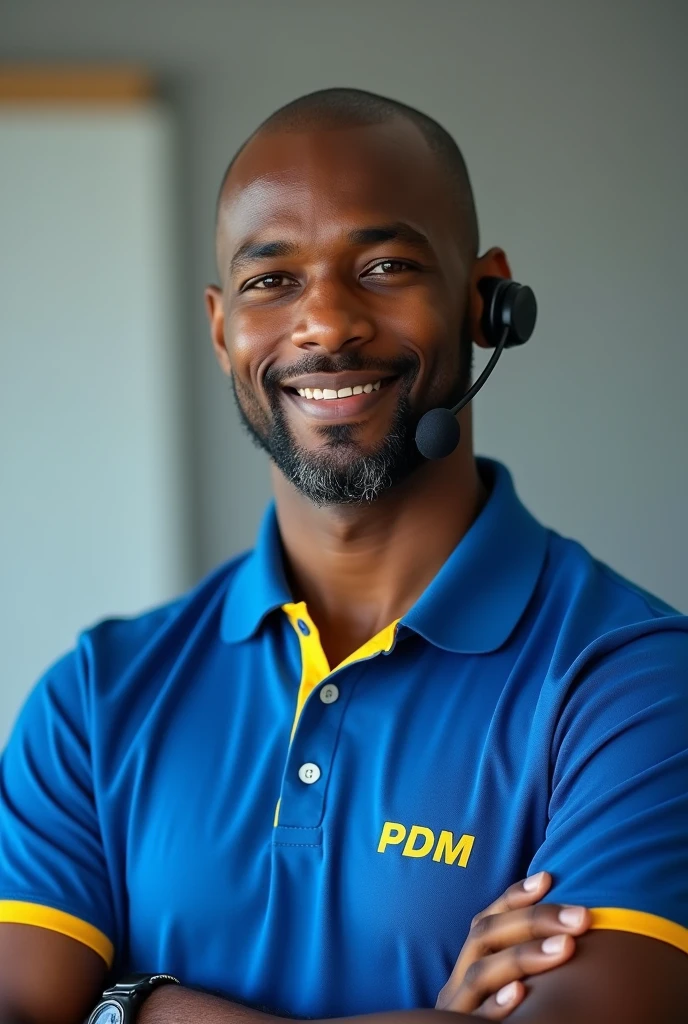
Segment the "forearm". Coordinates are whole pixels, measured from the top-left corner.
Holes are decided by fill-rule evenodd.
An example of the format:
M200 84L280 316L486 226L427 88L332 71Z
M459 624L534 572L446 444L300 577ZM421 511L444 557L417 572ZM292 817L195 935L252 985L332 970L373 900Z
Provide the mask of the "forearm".
M154 992L144 1004L139 1015L138 1024L265 1024L287 1019L278 1017L204 993L175 986L163 986ZM339 1018L336 1024L412 1024L474 1024L475 1017L452 1012L427 1009L370 1014L364 1016ZM451 1019L443 1023L443 1018Z

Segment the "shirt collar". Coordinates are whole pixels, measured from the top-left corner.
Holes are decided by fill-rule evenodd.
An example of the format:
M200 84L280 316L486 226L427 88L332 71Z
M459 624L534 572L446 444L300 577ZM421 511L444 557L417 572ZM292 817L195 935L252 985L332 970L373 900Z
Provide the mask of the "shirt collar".
M488 500L477 518L417 602L401 620L401 624L443 649L459 653L486 653L497 649L506 641L520 619L534 591L546 555L548 531L529 513L516 494L511 476L505 466L493 460L479 458L478 464L482 477L492 485ZM241 563L230 584L223 609L221 635L226 642L238 643L252 636L269 613L293 600L284 571L283 555L274 503L270 503L262 522L256 546Z
M402 623L440 648L459 653L487 653L500 648L513 631L532 596L544 562L548 541L548 530L537 521L518 499L509 470L497 461L480 458L478 464L481 475L492 487L488 500L478 516L418 601L402 619Z
M259 530L255 548L244 558L230 582L222 613L221 634L224 640L231 643L238 643L250 638L270 612L293 600L284 570L284 559L274 501L268 505Z

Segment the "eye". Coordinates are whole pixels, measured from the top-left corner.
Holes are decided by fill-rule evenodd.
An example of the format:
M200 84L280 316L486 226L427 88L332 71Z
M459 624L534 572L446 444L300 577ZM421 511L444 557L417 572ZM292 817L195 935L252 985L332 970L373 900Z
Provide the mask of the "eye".
M269 274L252 280L248 282L243 286L242 291L251 289L256 290L273 290L284 286L285 281L289 285L293 285L295 282L285 274Z
M414 270L418 269L415 265L405 261L399 260L384 260L372 267L364 276L388 276L410 270Z

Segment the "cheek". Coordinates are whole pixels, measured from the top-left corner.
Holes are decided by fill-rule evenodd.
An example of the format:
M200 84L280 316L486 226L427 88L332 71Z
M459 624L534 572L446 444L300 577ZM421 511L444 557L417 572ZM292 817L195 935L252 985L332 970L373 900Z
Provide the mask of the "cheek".
M390 301L385 301L384 308L379 311L383 314L388 329L399 336L409 338L420 350L429 352L439 346L456 331L456 322L458 318L458 311L453 308L455 304L436 280L432 280L425 284L399 290Z
M264 311L244 309L231 312L226 324L226 344L233 372L246 381L250 380L255 388L259 369L275 351L279 335L279 327L275 322L274 316L266 316Z
M410 290L387 310L382 328L389 336L402 339L414 349L421 363L420 379L424 390L453 377L459 371L461 329L460 320L455 311L448 308L446 298L430 293Z

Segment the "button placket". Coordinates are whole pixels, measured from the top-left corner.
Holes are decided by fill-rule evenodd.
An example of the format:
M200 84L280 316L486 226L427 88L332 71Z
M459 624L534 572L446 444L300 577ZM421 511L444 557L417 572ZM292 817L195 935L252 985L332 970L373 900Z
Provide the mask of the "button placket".
M283 781L276 841L283 841L284 829L316 829L322 822L327 784L334 759L343 716L357 676L353 666L338 672L343 677L337 685L325 680L316 692L312 692L302 710L298 726L289 748ZM318 698L329 687L328 699Z
M320 837L325 795L335 753L342 718L360 673L354 672L354 666L360 666L379 654L390 650L394 645L398 620L392 623L332 671L320 642L318 630L308 614L305 602L282 606L298 638L302 661L302 670L278 808L275 819L273 842L288 845L304 845L286 835L296 836L299 830L309 830ZM320 838L315 841L306 845L320 845ZM338 678L336 683L332 681L333 674Z

